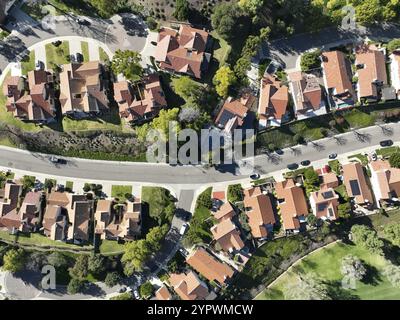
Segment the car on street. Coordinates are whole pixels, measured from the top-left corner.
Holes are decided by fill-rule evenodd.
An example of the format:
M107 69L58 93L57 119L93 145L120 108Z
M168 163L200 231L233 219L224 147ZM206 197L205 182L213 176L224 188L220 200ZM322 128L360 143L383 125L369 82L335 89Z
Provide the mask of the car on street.
M86 26L90 26L91 24L88 20L84 19L79 19L77 20L78 24Z
M259 179L260 178L260 174L256 173L254 173L250 175L250 179L255 180Z
M302 162L301 160L301 165L304 166L309 166L311 162L309 161L311 160L303 160Z
M377 159L377 155L375 152L371 154L371 159L374 161L378 160Z
M66 160L55 156L51 156L49 159L49 161L55 164L66 164L67 162Z
M276 154L281 155L285 154L283 153L285 152L281 149L277 149L275 150Z
M292 164L288 164L287 167L289 170L294 170L298 168L300 166L296 163L290 163Z
M387 147L393 145L393 141L389 139L387 140L380 141L380 146L383 147Z
M337 157L337 153L332 153L330 154L329 154L328 158L331 159L336 159Z

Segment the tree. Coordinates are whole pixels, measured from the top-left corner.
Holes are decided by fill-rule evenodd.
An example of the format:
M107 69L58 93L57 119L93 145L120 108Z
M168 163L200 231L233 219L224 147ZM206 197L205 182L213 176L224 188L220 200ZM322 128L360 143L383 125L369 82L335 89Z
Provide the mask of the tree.
M307 219L307 223L311 226L315 226L318 220L316 216L313 214L308 214L307 218L305 219Z
M173 88L176 93L186 101L191 101L197 104L202 97L203 93L203 86L189 77L187 76L183 76L173 80Z
M304 173L304 176L307 182L308 183L312 185L319 185L319 177L317 172L311 167L310 167L306 169Z
M146 240L147 244L148 247L151 252L156 252L160 250L161 248L161 242L164 238L169 229L169 225L165 224L161 226L157 226L150 229L146 236Z
M115 54L111 63L111 67L113 71L116 75L121 74L128 80L132 82L136 82L140 81L143 75L143 69L140 63L141 61L141 57L139 53L134 51L127 50L121 51L123 50L118 49Z
M146 22L148 27L149 27L150 30L156 30L158 28L158 24L156 20L152 17L150 16L146 18Z
M79 255L75 262L74 266L68 270L71 277L77 279L81 281L85 280L88 274L88 260L89 260L87 255Z
M359 280L359 281L363 279L367 272L367 271L361 260L357 257L356 256L348 255L342 259L341 268L341 272L344 277L348 277L352 279Z
M244 200L243 199L243 190L241 184L233 184L235 185L230 185L228 186L227 195L228 201L233 203Z
M259 9L263 6L264 2L264 0L239 0L239 5L244 11L249 12L254 15L255 14L257 13Z
M43 253L38 251L34 251L29 254L26 259L25 266L26 269L37 272L40 272L43 266L47 264L47 258L46 254Z
M373 23L376 21L380 20L381 9L381 5L379 0L365 0L360 2L360 3L356 8L356 21L364 25L368 25Z
M339 204L338 209L338 216L341 218L346 220L350 218L351 216L351 206L350 202L347 202Z
M107 273L105 280L105 284L109 287L113 287L120 283L122 279L118 272L110 272L112 273Z
M353 225L351 229L352 240L355 244L368 250L374 254L383 255L383 249L384 245L383 241L379 239L375 231L364 225Z
M236 82L236 78L235 73L230 69L231 68L227 65L220 67L217 71L213 79L213 82L216 87L216 90L219 96L226 98L228 95L228 91L230 86L234 84Z
M23 270L25 263L25 252L21 249L12 249L8 251L7 251L3 257L3 270L12 272L13 273Z
M67 258L61 253L59 252L52 252L49 256L48 254L47 261L48 263L56 268L59 268L67 266L68 262Z
M67 290L69 294L76 294L82 291L84 287L85 281L82 280L77 278L72 278L68 284L67 289Z
M319 68L321 64L320 56L322 51L318 49L310 52L305 52L301 57L301 63L300 61L301 70L304 72L308 72L312 69Z
M151 125L153 129L158 130L162 133L164 138L169 141L169 128L170 122L174 121L176 122L178 121L179 109L177 108L172 108L174 109L166 110L161 110L158 117L153 120L152 125ZM176 132L179 133L180 129L181 129L179 123L177 123Z
M24 190L30 190L34 187L35 183L35 179L36 180L34 176L30 176L24 175L21 182Z
M395 168L400 168L400 152L396 152L394 153L390 156L389 161L390 165Z
M396 223L394 224L386 225L384 228L384 234L387 240L388 239L391 243L392 241L392 244L400 247L400 223Z
M166 206L164 211L165 213L165 221L171 222L175 214L176 208L175 204L171 202L167 207Z
M119 7L116 5L114 0L90 0L91 5L96 9L98 14L103 18L107 18L111 16L116 13L116 9Z
M243 34L244 28L244 22L240 21L243 15L243 10L236 4L220 4L216 6L212 15L211 16L211 22L212 26L221 37L225 40L229 40L233 38L239 34Z
M46 179L44 185L45 189L49 190L53 188L55 185L54 181L51 179Z
M139 291L140 296L145 299L147 299L152 296L154 289L153 285L148 281L146 282L140 286Z
M123 255L121 260L124 265L124 271L125 275L130 276L136 271L142 270L143 264L148 258L151 252L146 241L143 239L134 241L125 244L125 251Z
M182 122L191 123L195 121L196 119L200 117L200 111L198 107L192 106L183 107L179 114L179 121Z
M99 254L92 254L89 256L88 263L88 271L89 271L95 275L98 275L102 273L106 270L105 261L104 257Z
M211 209L212 207L211 190L209 189L207 189L199 195L197 200L196 205L197 208L202 207L204 207L208 209Z
M293 281L285 288L284 293L285 299L290 300L332 300L328 293L328 290L325 284L323 284L320 280L315 278L314 276L309 274L299 276L298 281Z
M392 263L389 263L384 269L383 273L387 278L393 287L400 288L400 266L393 265Z
M180 21L187 20L189 15L190 10L188 1L186 0L176 0L175 7L175 11L173 12L173 16L178 20Z
M396 38L397 39L394 39L388 42L387 47L388 52L391 53L394 51L397 51L395 50L400 49L400 39Z

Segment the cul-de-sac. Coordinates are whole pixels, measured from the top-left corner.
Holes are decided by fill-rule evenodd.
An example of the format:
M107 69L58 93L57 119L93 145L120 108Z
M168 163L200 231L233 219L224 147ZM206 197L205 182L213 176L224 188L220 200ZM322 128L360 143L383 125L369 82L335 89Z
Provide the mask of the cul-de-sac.
M400 1L387 0L0 0L0 300L141 300L157 309L158 300L199 300L217 304L237 300L400 300Z

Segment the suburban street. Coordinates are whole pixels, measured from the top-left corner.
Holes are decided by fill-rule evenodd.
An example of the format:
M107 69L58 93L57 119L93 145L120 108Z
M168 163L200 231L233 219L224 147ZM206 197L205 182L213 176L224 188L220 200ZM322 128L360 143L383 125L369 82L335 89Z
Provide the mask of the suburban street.
M244 174L237 173L238 167L234 165L223 165L207 169L199 165L194 166L190 165L173 167L166 164L98 161L74 158L69 158L66 165L55 165L49 161L48 155L41 154L5 147L0 147L1 152L0 161L1 167L70 178L110 181L130 181L159 184L176 185L187 185L186 189L190 190L201 184L209 184L241 180L248 178L248 173ZM307 145L300 145L290 148L283 149L283 154L260 155L256 157L254 163L255 171L266 176L271 172L285 169L288 164L304 160L317 161L324 160L328 161L328 155L332 153L343 154L369 147L378 146L381 140L389 139L400 142L400 123L393 123L382 126L375 126L362 129L308 143Z

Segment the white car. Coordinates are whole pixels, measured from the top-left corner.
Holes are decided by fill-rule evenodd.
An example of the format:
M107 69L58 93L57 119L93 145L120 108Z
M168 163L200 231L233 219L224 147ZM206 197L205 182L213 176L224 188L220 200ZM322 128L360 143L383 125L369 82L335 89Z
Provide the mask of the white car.
M139 293L137 289L135 289L134 291L133 289L133 294L135 299L137 300L141 300L140 299Z
M184 235L187 230L188 226L188 224L186 223L184 223L181 228L179 232L180 235Z

